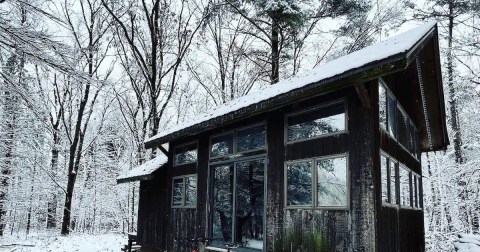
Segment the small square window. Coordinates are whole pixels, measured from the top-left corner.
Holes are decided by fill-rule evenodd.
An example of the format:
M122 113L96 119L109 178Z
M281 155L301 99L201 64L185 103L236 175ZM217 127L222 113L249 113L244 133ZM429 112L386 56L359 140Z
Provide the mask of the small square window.
M210 157L218 157L228 155L233 153L233 133L228 133L230 134L219 135L221 136L216 136L211 138L211 144Z
M190 175L186 176L177 177L173 178L172 203L172 207L195 207L197 202L197 179L196 175Z
M237 152L243 152L247 151L260 149L264 149L266 145L265 137L266 137L265 125L263 124L236 131L237 133Z
M185 145L175 148L174 162L174 165L178 165L190 163L195 163L197 160L197 146L196 142L195 143Z
M293 115L287 117L287 142L298 141L304 140L317 137L328 134L342 132L346 130L346 122L345 103L339 103L331 106L316 109L299 114Z

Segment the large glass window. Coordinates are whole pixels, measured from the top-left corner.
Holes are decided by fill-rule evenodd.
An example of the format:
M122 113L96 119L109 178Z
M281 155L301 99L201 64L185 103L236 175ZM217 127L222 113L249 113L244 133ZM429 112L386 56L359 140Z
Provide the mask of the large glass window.
M301 161L303 162L298 162L287 164L287 206L311 206L313 202L312 197L312 192L313 166L312 161Z
M241 242L244 247L263 250L264 226L264 181L265 161L263 158L252 160L235 162L211 166L211 170L213 179L213 201L211 233L213 240L211 245L216 246L222 246L226 242Z
M411 154L416 158L419 159L418 152L418 144L419 144L416 127L413 122L404 109L396 99L392 92L386 87L384 83L380 80L378 85L379 89L379 125L381 129L386 131L386 133L396 140Z
M172 190L172 207L196 207L197 199L197 179L196 175L187 175L185 176L173 177Z
M265 124L261 124L253 126L246 128L238 129L228 133L211 137L210 158L214 158L226 156L238 153L242 153L252 151L266 149L266 129Z
M265 141L266 137L265 124L259 125L243 129L237 131L237 152L243 152L247 151L260 149L264 149L266 145Z
M317 160L317 206L322 207L338 207L347 206L347 159L344 155L344 157L333 158L323 159Z
M289 162L286 165L286 205L290 207L321 207L339 207L343 208L348 206L347 159L346 155L327 158L314 158L306 160Z
M397 186L396 188L397 183L396 182L398 163L396 160L390 158L388 161L389 165L390 175L390 203L393 204L397 204Z
M321 136L327 134L341 132L346 130L346 122L345 103L340 103L338 104L332 105L325 107L312 110L303 113L292 115L287 117L287 142L304 140Z
M379 89L379 120L380 128L381 128L386 131L387 129L387 92L385 87L381 84L378 85Z
M411 206L410 195L410 174L409 170L402 165L400 165L399 173L400 193L400 204L403 206Z
M381 174L381 186L382 202L387 203L389 203L389 192L388 188L389 182L389 172L388 161L388 157L382 154L380 158Z
M395 99L391 93L388 93L387 100L387 107L388 113L387 111L388 129L388 133L395 139L397 138L396 123L396 108L397 108Z
M195 143L190 143L192 144L183 145L176 148L175 147L174 161L174 165L178 165L190 163L193 163L197 161L197 144Z

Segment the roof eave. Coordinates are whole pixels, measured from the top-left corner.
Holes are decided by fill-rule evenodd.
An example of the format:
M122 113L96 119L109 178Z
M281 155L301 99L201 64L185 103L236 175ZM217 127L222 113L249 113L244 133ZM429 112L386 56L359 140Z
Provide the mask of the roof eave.
M314 90L316 96L320 95L352 85L356 83L368 81L379 77L385 74L392 73L405 69L409 63L406 59L406 52L400 53L379 61L373 62L362 67L353 69L343 73L321 81L312 83L305 86L260 102L232 112L194 125L153 140L145 142L145 148L152 148L164 143L168 142L181 137L191 136L216 127L228 122L228 123L239 120L270 110L286 105L294 98L297 101L307 95L311 97L310 93Z
M223 124L246 118L256 114L270 110L282 106L287 105L293 97L297 100L302 98L306 93L310 95L310 91L315 91L318 96L332 91L332 89L336 90L342 88L352 85L356 83L363 82L377 78L383 75L392 73L406 69L431 38L437 34L437 25L435 25L407 51L396 54L381 60L371 62L361 67L353 69L326 79L306 85L304 87L292 90L288 92L248 106L221 116L202 122L161 137L145 142L145 148L149 149L164 143L169 142L175 139L200 133L219 126Z

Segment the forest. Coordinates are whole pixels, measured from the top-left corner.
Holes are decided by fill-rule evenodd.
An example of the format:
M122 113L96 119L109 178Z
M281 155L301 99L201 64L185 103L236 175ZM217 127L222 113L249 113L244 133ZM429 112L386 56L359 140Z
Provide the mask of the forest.
M480 1L473 0L229 0L0 0L0 241L8 243L8 237L49 233L57 236L125 234L136 230L139 183L116 184L116 176L157 156L156 150L145 150L145 140L170 127L234 99L271 85L428 21L438 21L442 70L450 145L445 151L431 152L422 156L424 193L425 237L428 251L454 250L453 243L460 234L477 234L480 230ZM218 167L217 181L221 184L222 174L229 171L229 167Z

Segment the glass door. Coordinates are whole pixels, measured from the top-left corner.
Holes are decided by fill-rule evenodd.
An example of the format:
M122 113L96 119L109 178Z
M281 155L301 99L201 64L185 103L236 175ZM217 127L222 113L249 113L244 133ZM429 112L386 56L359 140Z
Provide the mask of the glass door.
M211 245L219 245L220 247L227 242L240 242L244 248L262 250L264 245L264 219L265 209L264 205L265 201L265 159L262 158L211 166L212 171L213 185L212 196L213 200L212 215L211 234L214 239Z

